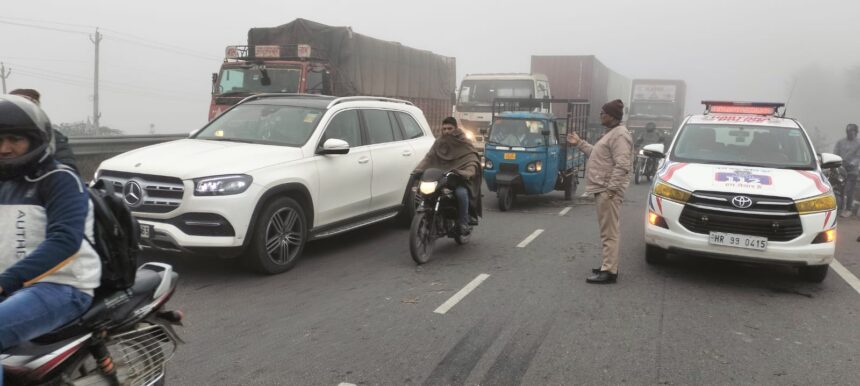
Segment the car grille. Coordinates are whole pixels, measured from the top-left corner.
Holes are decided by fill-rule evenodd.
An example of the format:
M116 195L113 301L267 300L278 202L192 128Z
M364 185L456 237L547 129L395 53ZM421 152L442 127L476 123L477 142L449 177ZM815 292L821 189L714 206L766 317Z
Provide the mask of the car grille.
M800 236L803 232L802 224L793 201L786 198L750 195L743 195L752 199L753 204L749 208L740 209L731 204L732 198L739 195L716 192L695 192L685 206L679 220L682 226L695 233L706 234L713 232L723 232L765 237L772 241L790 241Z
M155 213L169 213L180 206L184 193L184 185L181 179L173 177L130 173L105 170L100 173L99 178L111 183L119 196L123 197L124 201L134 212ZM123 192L131 181L137 182L143 191L143 195L137 200L131 199Z

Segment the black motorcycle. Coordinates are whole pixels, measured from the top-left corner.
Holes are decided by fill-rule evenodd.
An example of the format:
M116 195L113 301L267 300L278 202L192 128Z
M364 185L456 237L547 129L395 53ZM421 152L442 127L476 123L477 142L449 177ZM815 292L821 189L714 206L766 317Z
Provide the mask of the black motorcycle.
M656 172L657 166L657 161L650 157L645 156L640 149L635 156L633 169L634 171L634 183L638 185L642 181L646 179L650 182L653 178Z
M137 270L135 282L131 288L125 290L97 292L89 311L75 321L58 330L7 350L0 357L3 367L5 385L164 385L165 363L172 358L180 340L171 326L181 324L182 312L164 309L174 292L179 278L170 265L159 263L146 263Z
M416 200L417 208L410 227L410 250L413 260L418 264L423 264L428 262L432 256L436 239L443 237L453 238L457 244L462 245L469 242L470 234L463 234L458 227L458 202L453 192L460 182L460 177L454 173L450 172L445 173L438 169L429 169L424 171L419 181L416 193ZM473 226L478 222L473 220Z

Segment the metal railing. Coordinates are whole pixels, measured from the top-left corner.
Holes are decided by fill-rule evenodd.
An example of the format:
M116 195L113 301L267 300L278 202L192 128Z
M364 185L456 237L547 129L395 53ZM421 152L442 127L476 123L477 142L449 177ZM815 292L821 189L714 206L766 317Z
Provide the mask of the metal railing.
M172 135L140 135L118 136L69 137L69 143L75 155L77 156L109 154L117 154L146 146L180 139L187 138L188 134L176 134Z

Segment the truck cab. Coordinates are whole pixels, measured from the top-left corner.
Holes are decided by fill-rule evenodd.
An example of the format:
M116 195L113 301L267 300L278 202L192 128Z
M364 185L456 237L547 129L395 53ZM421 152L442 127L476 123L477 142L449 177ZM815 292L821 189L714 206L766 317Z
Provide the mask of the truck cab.
M314 50L310 45L299 44L286 46L268 45L244 46L227 46L225 58L218 73L212 73L212 96L209 113L210 120L248 96L264 93L291 93L332 95L334 91L332 81L332 68L322 51Z
M493 101L498 98L530 98L539 99L552 98L549 82L546 76L541 74L470 74L465 76L458 91L455 109L455 116L468 137L473 140L480 150L484 144L484 139L480 131L489 127L491 123L493 105ZM548 108L537 112L552 113Z

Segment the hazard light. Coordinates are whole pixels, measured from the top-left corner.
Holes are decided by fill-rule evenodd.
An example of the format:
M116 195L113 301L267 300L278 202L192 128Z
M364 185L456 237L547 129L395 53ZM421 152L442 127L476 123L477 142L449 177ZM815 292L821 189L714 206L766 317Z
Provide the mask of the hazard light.
M748 114L755 115L764 115L769 116L776 115L779 108L784 107L784 103L750 102L735 102L713 101L701 101L706 107L706 113Z

